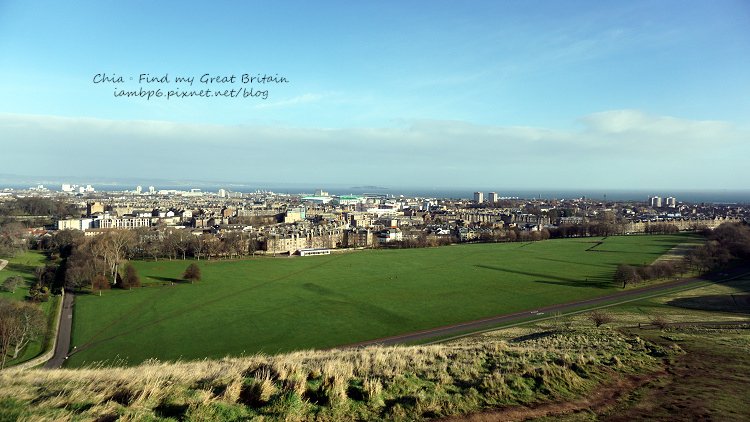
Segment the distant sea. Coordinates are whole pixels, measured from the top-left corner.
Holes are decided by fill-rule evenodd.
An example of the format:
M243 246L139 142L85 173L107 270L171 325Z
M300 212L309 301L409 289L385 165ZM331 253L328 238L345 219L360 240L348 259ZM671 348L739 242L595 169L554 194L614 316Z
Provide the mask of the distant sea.
M500 198L518 198L569 199L585 197L590 199L602 201L621 201L626 200L645 201L649 196L674 197L679 201L698 203L750 203L750 189L744 190L671 190L667 189L635 190L558 189L529 189L471 188L405 187L401 188L378 186L347 186L279 184L247 184L212 182L167 182L159 183L155 180L152 184L158 190L187 190L195 188L208 192L216 192L222 188L229 191L249 193L260 190L291 194L312 194L321 189L333 195L342 195L349 194L360 195L365 193L426 198L472 199L474 191L482 191L486 199L489 192L496 192ZM142 186L143 190L148 190L149 183L143 181L131 182L116 182L76 181L65 182L82 185L91 184L98 191L113 191L134 190L137 185ZM0 179L0 190L4 188L24 189L41 184L52 190L60 190L60 184L42 180L38 182L22 183L15 181L5 184Z
M711 203L750 203L750 190L741 191L737 190L697 191L659 190L648 191L642 190L614 190L562 189L558 190L550 189L540 189L536 190L526 189L510 190L496 189L474 189L405 188L403 189L383 189L379 190L355 189L330 189L330 194L352 194L373 193L392 194L396 196L402 195L410 197L472 199L475 191L482 191L486 200L489 192L496 192L500 198L514 198L531 199L535 198L550 199L571 199L584 197L595 200L604 201L624 201L628 200L641 201L646 201L649 196L674 197L679 201L698 203L702 202Z

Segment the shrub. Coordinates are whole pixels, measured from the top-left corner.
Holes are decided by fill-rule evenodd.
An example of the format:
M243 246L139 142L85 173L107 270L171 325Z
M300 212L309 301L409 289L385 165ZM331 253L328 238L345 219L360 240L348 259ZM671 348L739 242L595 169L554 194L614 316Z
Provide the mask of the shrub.
M201 271L197 264L191 263L186 269L183 275L183 278L192 282L201 280Z
M614 321L614 317L609 313L605 311L597 309L591 312L587 315L587 318L598 327L605 324L610 323Z

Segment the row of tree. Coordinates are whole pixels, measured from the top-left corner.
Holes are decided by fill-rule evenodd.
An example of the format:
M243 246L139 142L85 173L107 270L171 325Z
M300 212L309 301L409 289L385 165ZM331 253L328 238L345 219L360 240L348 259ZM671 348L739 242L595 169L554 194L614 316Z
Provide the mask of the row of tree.
M78 211L75 205L67 202L55 199L39 197L19 197L11 201L0 203L0 219L9 216L44 216L61 218L78 214Z
M659 261L650 265L638 266L622 264L617 267L614 276L615 281L623 284L623 289L626 285L659 278L664 278L683 274L690 269L700 272L705 272L723 267L734 259L746 260L750 259L750 226L742 223L725 223L712 230L707 230L702 233L708 238L705 243L693 249L682 259Z
M596 222L586 222L578 224L563 224L549 229L552 238L585 237L604 237L614 235L624 235L627 231L627 223L622 223L611 221L600 221ZM673 234L679 232L679 228L674 224L668 223L659 222L655 223L649 223L645 225L644 232L647 234Z
M639 266L635 266L624 264L618 265L614 275L615 282L622 283L623 289L629 284L636 284L642 281L646 281L654 279L666 278L684 274L689 267L684 259L682 260L669 260L659 261L649 265Z
M737 259L746 260L750 259L750 226L742 223L725 223L711 231L706 231L707 240L703 245L691 251L686 258L690 265L701 271L706 271L722 267L732 260Z
M13 221L9 221L0 223L0 256L13 256L28 249L29 243L24 235L25 227L23 224Z
M475 241L486 242L524 242L544 240L552 238L593 237L606 237L612 235L621 235L626 233L625 224L607 221L600 221L590 223L568 224L537 230L523 230L517 227L505 229L486 226ZM413 248L435 246L460 242L459 238L454 235L449 237L439 237L437 241L433 237L422 235L417 237L395 242L390 242L386 245L391 248ZM646 234L670 234L679 233L677 225L666 223L653 223L646 226Z
M20 224L22 228L52 225L58 219L81 215L80 212L75 205L60 200L40 197L24 197L22 198L15 198L9 201L0 202L0 229L6 225L13 224Z
M23 350L30 342L41 338L45 335L47 328L46 319L43 312L39 307L32 304L0 298L0 369L4 368L8 359L14 359L18 357Z
M124 289L130 289L141 286L141 280L135 267L127 261L144 257L137 253L139 241L143 241L145 237L156 237L156 233L143 236L144 231L109 230L93 237L86 237L75 231L63 230L53 235L47 246L51 255L60 261L59 270L55 273L56 277L38 277L40 285L49 285L49 280L62 280L60 286L74 290L89 289L93 292L101 294L101 291L112 287ZM183 278L192 281L200 280L200 271L197 265L191 264L186 271ZM177 233L168 233L165 239L175 236ZM184 231L185 236L196 237Z
M86 239L82 232L74 230L64 230L56 232L53 236L42 243L42 248L65 257L71 254L73 248L87 243L93 254L104 257L110 266L111 273L115 273L114 265L123 258L132 259L187 259L188 257L197 259L234 258L253 254L261 247L257 236L238 232L230 232L218 236L207 232L197 236L186 230L178 229L161 229L139 228L134 230L121 230L113 229Z

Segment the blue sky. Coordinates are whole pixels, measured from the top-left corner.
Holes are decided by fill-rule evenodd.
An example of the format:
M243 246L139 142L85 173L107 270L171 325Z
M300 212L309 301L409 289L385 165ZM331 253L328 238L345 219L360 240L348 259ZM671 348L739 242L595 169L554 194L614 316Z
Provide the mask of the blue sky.
M0 173L44 176L107 177L190 175L192 179L266 183L316 182L320 183L463 187L478 185L502 188L745 189L747 177L742 177L750 151L750 3L743 1L575 1L239 2L52 2L0 1L0 134L8 159ZM116 84L93 84L97 72L137 79L142 72L153 76L275 74L289 78L289 84L254 87L269 90L268 99L220 98L152 99L113 97ZM170 84L142 85L151 89L203 89ZM139 83L127 81L121 88L140 89Z

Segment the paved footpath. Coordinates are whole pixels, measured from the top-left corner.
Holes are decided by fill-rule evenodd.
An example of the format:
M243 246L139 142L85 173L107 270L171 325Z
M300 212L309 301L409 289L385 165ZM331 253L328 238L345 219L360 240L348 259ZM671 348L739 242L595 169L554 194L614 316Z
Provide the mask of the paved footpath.
M4 268L8 263L8 261L3 259L0 259L0 270L4 269Z
M694 284L698 286L700 282L720 282L727 281L750 274L750 264L744 264L734 268L705 275L700 278L689 278L636 289L622 291L608 295L580 301L543 307L533 310L501 315L473 321L421 331L383 338L337 347L335 348L354 348L375 345L393 345L409 343L423 342L436 339L456 337L495 328L500 329L504 325L508 325L520 322L544 315L548 316L583 309L626 302L642 296L657 295L669 290L683 287L687 288Z
M56 345L53 357L45 363L44 368L49 369L61 368L68 355L68 351L70 347L71 339L72 320L74 300L75 295L71 292L66 292L63 302L61 315L61 319L58 332Z

